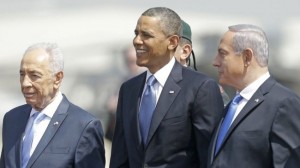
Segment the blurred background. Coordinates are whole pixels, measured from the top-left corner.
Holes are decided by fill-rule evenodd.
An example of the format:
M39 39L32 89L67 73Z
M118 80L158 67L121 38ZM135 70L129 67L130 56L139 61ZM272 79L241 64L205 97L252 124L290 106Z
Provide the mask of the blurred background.
M193 35L192 39L194 47L198 69L208 74L217 80L216 70L212 67L211 63L216 53L220 38L230 25L241 23L255 24L263 28L269 37L270 49L270 72L279 81L293 90L299 95L300 91L300 69L298 65L300 54L300 48L298 40L300 39L300 0L294 0L277 1L271 0L260 0L244 1L234 0L222 1L212 0L208 1L200 0L168 0L160 1L112 0L108 1L100 0L33 0L29 1L15 0L0 0L0 103L0 126L2 126L2 116L13 107L26 103L20 91L19 80L19 66L22 55L28 46L38 42L55 42L61 47L65 57L65 76L61 89L72 102L82 107L100 118L106 131L110 117L109 112L111 95L117 94L120 85L128 73L127 65L124 60L124 49L132 44L136 23L142 12L151 7L162 6L169 7L178 13L191 27ZM230 97L234 92L231 88L225 87ZM109 140L106 140L107 156L109 156Z

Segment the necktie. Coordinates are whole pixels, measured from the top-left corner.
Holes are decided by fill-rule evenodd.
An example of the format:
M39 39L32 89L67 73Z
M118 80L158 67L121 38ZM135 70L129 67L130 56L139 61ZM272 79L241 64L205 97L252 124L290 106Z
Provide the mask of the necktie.
M240 94L237 94L234 98L229 107L228 111L222 124L218 135L215 151L215 155L218 152L220 147L229 128L231 124L235 113L239 103L243 98Z
M157 81L153 75L152 75L148 78L147 83L147 85L142 98L140 107L139 118L141 135L143 140L144 144L146 144L148 136L148 134L152 118L153 113L156 105L156 97L155 93L154 86L153 86L156 82Z
M28 127L25 132L25 136L23 141L22 150L22 168L24 168L26 167L28 162L30 158L30 152L33 140L35 129L35 124L37 124L42 120L46 117L45 116L44 114L39 112L35 112L30 118L28 123Z

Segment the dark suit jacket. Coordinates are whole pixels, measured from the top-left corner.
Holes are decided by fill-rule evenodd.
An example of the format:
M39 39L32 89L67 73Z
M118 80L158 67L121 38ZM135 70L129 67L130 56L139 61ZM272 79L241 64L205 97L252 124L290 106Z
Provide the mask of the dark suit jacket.
M28 163L27 168L83 168L104 168L105 160L102 127L100 121L82 109L69 102L65 96L58 107L45 132L38 145L32 155ZM32 106L28 105L23 105L11 110L5 114L3 124L3 145L0 166L2 168L20 168L20 161L21 141Z
M265 81L246 104L231 126L218 153L214 156L214 149L217 137L218 129L214 134L212 142L210 146L210 156L209 160L210 164L208 167L219 168L271 168L284 167L293 150L300 146L300 101L298 96L283 86L277 83L274 79L270 78ZM225 110L226 112L229 106Z
M146 76L146 72L126 82L121 86L117 110L117 116L115 133L112 146L112 152L110 164L111 168L127 167L134 168L148 167L157 168L197 168L206 165L207 161L207 151L212 132L221 117L223 106L222 98L217 83L213 80L202 74L181 66L178 62L176 62L164 86L155 109L148 137L148 143L144 146L141 139L138 121L138 110Z

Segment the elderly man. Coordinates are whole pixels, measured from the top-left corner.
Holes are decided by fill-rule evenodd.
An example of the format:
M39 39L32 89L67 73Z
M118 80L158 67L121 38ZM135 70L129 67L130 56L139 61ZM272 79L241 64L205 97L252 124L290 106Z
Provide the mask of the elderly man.
M64 63L62 53L56 44L48 43L38 43L28 48L25 53L21 62L20 69L20 79L21 89L27 104L15 108L5 114L3 124L3 146L0 164L0 168L62 168L60 167L68 168L82 167L89 168L104 168L105 160L103 138L103 131L100 121L84 110L68 101L65 95L62 94L59 89L64 76L63 69Z

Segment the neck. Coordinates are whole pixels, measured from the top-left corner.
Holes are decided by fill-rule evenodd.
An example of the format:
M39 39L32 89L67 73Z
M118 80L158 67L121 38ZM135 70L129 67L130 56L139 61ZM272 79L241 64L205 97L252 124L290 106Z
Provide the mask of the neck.
M246 73L246 74L241 81L240 85L236 89L239 91L243 90L246 87L255 81L263 75L269 72L267 67L265 67L257 69L251 73Z

